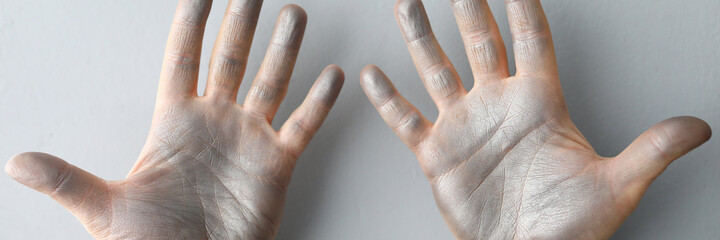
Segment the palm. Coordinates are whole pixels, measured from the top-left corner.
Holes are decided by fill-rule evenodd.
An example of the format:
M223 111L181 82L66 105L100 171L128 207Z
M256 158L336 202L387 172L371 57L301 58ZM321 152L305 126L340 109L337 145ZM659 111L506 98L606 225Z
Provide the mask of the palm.
M596 226L594 220L602 219L604 223L619 221L618 217L630 211L633 206L616 202L612 195L611 182L605 178L603 159L597 155L569 119L565 106L556 102L544 102L542 96L551 96L557 93L549 89L532 85L543 80L510 78L504 80L497 86L485 86L485 90L469 93L468 97L443 113L435 124L433 133L427 136L425 144L416 151L421 162L437 162L426 167L440 208L445 212L449 222L469 227L456 231L481 234L492 239L525 238L538 236L537 231L556 236L544 236L557 239L577 228ZM593 211L585 213L588 208L600 210L609 209L614 211ZM437 156L445 156L441 159L433 160ZM511 219L506 216L518 216Z
M458 0L452 2L475 78L475 86L468 93L463 87L457 74L434 37L421 2L417 0L399 0L396 9L397 18L412 56L425 85L440 111L437 121L432 124L397 92L384 74L373 65L362 72L363 88L384 119L415 153L431 184L437 204L454 234L460 239L512 239L517 238L568 239L608 237L630 213L651 181L673 160L709 138L709 128L701 120L687 117L668 120L655 127L642 136L617 158L605 158L598 156L570 119L562 94L547 23L538 0L507 1L518 71L517 76L509 77L503 42L485 0Z
M113 221L132 225L152 219L142 225L173 231L188 228L191 232L181 234L188 237L214 236L224 238L247 237L264 238L273 235L278 226L285 197L285 191L289 181L295 158L282 148L275 132L263 117L245 112L235 104L220 105L202 100L183 103L162 110L160 120L153 128L146 147L137 164L126 180L110 184L111 196L118 196L112 202ZM121 232L134 228L122 226L111 226ZM108 227L102 226L97 231L104 231ZM173 232L167 232L162 235L172 236Z
M285 94L305 29L306 14L299 6L289 5L282 9L265 59L243 105L236 103L236 97L244 71L262 1L230 0L222 27L213 50L205 96L197 96L198 65L204 27L212 1L181 0L170 32L151 131L139 158L126 179L119 181L106 181L53 156L39 153L25 153L12 158L5 168L9 175L22 183L51 196L74 214L94 237L104 239L268 239L274 236L279 226L287 189L296 160L324 120L338 95L343 82L343 72L338 66L329 66L315 83L306 99L277 132L270 125Z

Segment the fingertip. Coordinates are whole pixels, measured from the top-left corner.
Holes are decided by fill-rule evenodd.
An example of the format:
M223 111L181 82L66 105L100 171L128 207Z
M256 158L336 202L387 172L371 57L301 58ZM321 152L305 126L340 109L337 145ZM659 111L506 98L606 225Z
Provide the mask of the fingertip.
M653 127L658 136L662 136L657 140L658 144L665 148L666 154L672 157L679 157L685 154L691 150L698 147L709 140L711 138L712 132L710 126L703 120L699 118L691 116L679 116L664 120Z
M635 140L617 158L620 163L627 166L619 169L630 169L642 173L650 173L648 176L654 177L660 174L670 163L698 147L710 139L711 134L711 130L708 124L704 121L698 118L689 116L680 116L664 120L654 125Z
M286 46L297 51L299 50L306 27L307 21L307 13L300 7L293 4L288 4L283 7L279 14L273 36L272 41L282 46Z
M333 64L329 64L322 72L320 77L322 81L327 82L327 86L323 88L330 90L335 90L339 91L343 86L345 77L344 72L341 67Z
M39 153L28 152L24 152L26 153L21 153L11 157L7 164L6 163L5 169L6 173L12 178L16 180L22 178L23 173L26 169L30 169L32 164L33 166L34 156Z
M366 66L361 70L361 77L368 77L370 76L368 75L375 74L378 72L382 72L382 71L378 66L371 64Z
M711 138L712 134L712 130L708 123L701 119L693 116L678 116L662 121L670 125L674 125L677 131L685 132L690 135L696 136L699 141L706 142Z
M6 165L5 170L8 175L17 182L42 192L46 193L53 190L53 187L60 174L62 174L62 170L68 166L68 163L54 156L48 154L35 152L27 152L13 156Z
M366 84L371 84L376 85L375 81L383 81L388 78L387 77L379 67L375 65L368 65L362 69L360 73L360 76L361 84L365 85Z
M364 91L373 104L380 104L390 98L396 94L396 90L394 86L387 76L383 73L381 69L374 65L367 65L361 72L361 86Z
M7 175L14 179L16 178L17 173L16 168L17 170L18 166L20 160L17 159L22 158L21 154L17 154L9 159L9 160L6 164L4 169Z
M344 82L345 76L343 69L339 66L334 64L330 64L324 69L323 74L325 76L333 81L339 83L341 86Z
M326 67L323 71L311 90L310 97L324 104L329 107L333 105L339 95L340 92L344 83L344 73L342 69L337 65L331 64Z
M408 43L409 42L427 35L431 32L427 16L422 1L418 0L399 0L395 6L395 14L398 22L402 30L403 35Z
M208 0L193 1L181 0L178 4L175 17L179 20L189 23L194 24L199 24L203 25L207 18L210 12L212 5L212 1Z
M82 221L93 221L104 222L107 220L104 212L108 203L108 198L106 181L80 169L55 156L43 153L33 152L29 152L16 155L11 158L6 167L6 172L15 180L20 183L41 193L48 195L70 211Z
M259 18L263 3L263 0L257 0L235 1L230 0L228 3L227 11L231 12L235 15L257 21Z
M400 16L408 16L411 11L416 8L420 5L422 5L422 1L418 0L397 0L395 4L394 9L395 13Z
M652 127L642 134L619 155L610 164L616 182L621 186L625 186L624 194L632 201L637 202L653 180L657 177L674 161L709 140L711 136L711 129L706 122L696 117L688 116L680 116L664 120Z
M379 69L377 66L373 65L368 65L361 69L361 70L359 74L359 80L362 88L363 87L364 89L366 82L371 81L371 80L373 77L374 72L379 71Z
M281 15L282 15L295 20L294 23L305 25L307 21L307 14L305 10L301 7L299 5L293 4L286 4L281 10Z

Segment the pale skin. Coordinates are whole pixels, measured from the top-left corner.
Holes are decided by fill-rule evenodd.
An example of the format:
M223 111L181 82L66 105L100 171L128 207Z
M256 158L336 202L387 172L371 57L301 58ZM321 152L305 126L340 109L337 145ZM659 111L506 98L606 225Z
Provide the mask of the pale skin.
M287 5L281 11L263 63L242 106L235 101L244 73L249 51L262 4L262 0L231 0L227 7L219 35L212 51L207 87L203 96L196 95L202 37L211 4L211 0L181 0L177 8L167 43L153 120L147 141L135 165L123 181L107 181L80 169L55 156L41 153L23 153L12 158L5 167L6 172L17 181L52 197L80 220L90 234L97 239L270 239L275 236L280 222L287 189L295 163L329 112L343 85L344 75L339 67L331 65L322 72L305 99L278 131L269 125L285 95L302 40L307 18L304 10L295 5Z
M460 239L604 239L610 237L636 206L649 185L671 162L707 141L711 134L709 126L702 120L692 117L674 117L656 124L640 136L616 157L599 157L570 119L561 89L550 30L539 0L506 0L517 72L510 76L504 44L486 0L450 0L462 36L474 78L474 85L469 92L463 86L459 76L435 39L421 0L398 0L395 9L396 17L421 79L438 108L439 114L435 123L431 122L399 94L387 77L375 66L368 66L361 72L361 84L368 97L386 122L416 155L420 165L430 182L436 202L446 222L455 236Z

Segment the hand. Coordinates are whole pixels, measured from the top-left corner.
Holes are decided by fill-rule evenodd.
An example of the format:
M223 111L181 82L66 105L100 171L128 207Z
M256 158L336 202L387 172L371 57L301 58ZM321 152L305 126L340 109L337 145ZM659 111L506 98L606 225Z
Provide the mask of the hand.
M282 9L264 61L243 106L235 102L262 3L262 0L231 0L228 5L220 32L212 53L207 87L203 97L196 96L197 79L204 26L211 7L211 0L180 0L171 29L163 65L158 96L151 131L139 158L125 180L106 181L53 156L39 153L26 153L14 156L6 166L7 173L17 181L52 197L74 214L94 237L104 239L270 239L276 234L283 210L286 192L296 160L320 126L338 95L344 80L343 71L337 66L329 66L322 73L305 100L277 133L270 124L285 94L302 39L306 23L306 14L299 6L289 5Z
M648 186L671 162L709 139L711 134L708 125L700 119L689 117L675 117L651 127L618 156L609 158L598 156L570 119L562 94L550 31L539 0L506 0L517 70L515 77L509 74L505 47L486 0L452 0L452 5L474 76L474 87L468 92L433 34L421 0L399 0L396 6L396 16L415 64L426 88L439 109L439 115L435 123L431 123L400 95L384 74L377 67L369 66L361 74L361 83L366 93L385 121L414 152L431 184L437 204L455 236L461 239L593 239L609 237L636 206Z

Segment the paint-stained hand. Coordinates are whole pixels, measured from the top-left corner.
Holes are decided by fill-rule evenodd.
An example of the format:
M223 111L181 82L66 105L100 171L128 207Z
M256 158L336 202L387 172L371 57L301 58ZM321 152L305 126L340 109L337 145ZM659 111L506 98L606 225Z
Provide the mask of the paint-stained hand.
M230 0L211 58L208 82L204 96L200 97L196 93L202 38L211 4L211 0L181 0L175 15L167 44L151 131L141 155L125 180L106 181L53 156L40 153L26 153L14 156L6 166L7 173L17 181L52 197L76 216L94 238L104 239L270 239L276 234L283 210L286 192L296 160L320 126L340 92L344 78L342 70L336 66L329 66L321 74L305 100L277 132L270 124L286 92L306 26L306 14L299 6L289 5L282 9L264 61L243 106L236 102L236 96L245 69L249 51L262 4L262 0ZM97 161L103 161L103 156L97 156Z
M539 0L505 0L513 41L517 73L512 77L508 70L506 51L495 21L485 0L451 0L452 5L474 76L474 87L468 92L463 88L460 78L435 38L421 0L400 0L396 6L396 17L422 81L439 109L439 116L435 123L430 122L399 94L383 73L376 66L369 66L361 74L361 83L366 93L385 121L415 153L431 184L437 204L454 234L461 239L597 239L609 237L632 211L651 182L674 160L708 140L711 134L708 124L699 119L690 117L676 117L660 122L643 134L618 156L606 158L598 155L570 120L561 89L550 30Z

